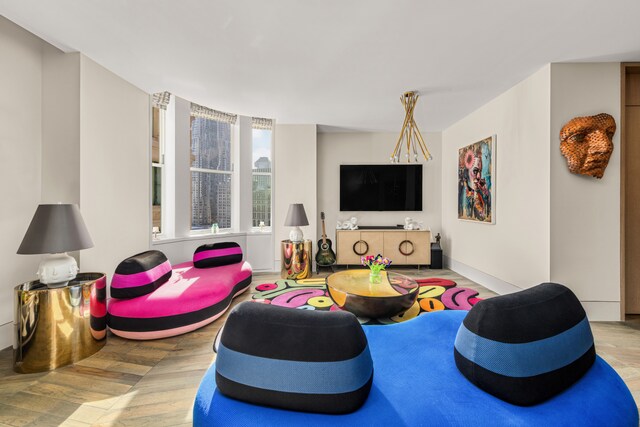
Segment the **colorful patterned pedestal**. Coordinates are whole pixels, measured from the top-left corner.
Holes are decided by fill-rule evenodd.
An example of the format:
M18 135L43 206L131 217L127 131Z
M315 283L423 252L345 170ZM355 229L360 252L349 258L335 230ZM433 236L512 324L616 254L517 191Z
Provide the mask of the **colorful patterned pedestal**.
M289 240L285 240L281 242L281 258L282 262L281 269L281 277L284 279L294 280L305 279L311 276L312 264L312 244L311 240L306 240L302 242L293 242Z

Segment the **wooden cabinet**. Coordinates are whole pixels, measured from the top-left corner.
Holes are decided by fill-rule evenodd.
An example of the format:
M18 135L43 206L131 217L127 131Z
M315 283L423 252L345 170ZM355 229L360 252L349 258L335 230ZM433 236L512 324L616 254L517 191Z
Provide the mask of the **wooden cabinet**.
M383 234L384 243L383 252L379 252L389 259L396 265L406 264L407 259L406 255L400 252L405 250L401 246L406 247L406 243L402 243L406 240L406 231L385 231L379 234Z
M336 230L337 264L350 265L359 265L361 256L382 254L392 260L394 265L430 265L430 246L431 236L429 230Z
M430 231L424 232L417 231L415 232L407 231L407 242L403 246L405 254L408 252L406 264L423 264L424 259L428 260L427 264L431 264L431 240Z
M365 242L365 246L368 246L368 250L366 251L365 256L372 255L382 254L383 246L383 237L382 233L377 232L373 231L360 231L360 238L361 242ZM357 263L360 263L359 259Z
M336 238L337 264L359 264L361 255L360 254L364 255L365 251L364 245L360 241L360 232L356 230L352 231L346 230L344 231L336 231Z

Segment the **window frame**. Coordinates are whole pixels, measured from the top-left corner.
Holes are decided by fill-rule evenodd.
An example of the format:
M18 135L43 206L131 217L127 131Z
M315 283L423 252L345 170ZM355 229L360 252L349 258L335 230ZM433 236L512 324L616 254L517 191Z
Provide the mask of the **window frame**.
M274 132L275 122L274 126L269 130L270 134L269 159L271 163L271 172L253 172L253 164L252 162L251 175L251 181L253 186L253 176L269 176L270 178L271 187L270 202L269 200L270 210L269 221L270 225L266 226L261 230L259 226L253 226L253 206L254 196L252 188L251 201L252 223L251 232L260 232L269 233L273 231L274 195ZM254 150L253 141L253 130L258 130L256 129L252 128L252 159Z
M151 141L151 167L150 171L151 175L151 198L150 202L151 208L151 236L152 240L159 240L166 236L167 223L166 188L166 175L165 171L166 157L166 110L162 108L152 105L151 110L151 124L152 128ZM154 169L160 169L160 230L157 234L153 232L153 220L154 196ZM153 135L154 109L158 110L158 136L159 162L153 162Z
M191 145L193 141L192 132L192 123L194 118L200 118L203 120L210 120L228 124L230 129L230 170L228 171L196 167L189 165L189 180L190 184L189 191L191 195L189 206L189 236L195 236L209 234L213 234L210 228L193 229L193 201L192 182L193 172L212 174L229 175L230 179L230 226L225 228L219 228L218 231L227 233L234 231L234 210L233 201L235 197L234 193L235 189L234 179L236 175L235 168L234 156L236 148L236 135L235 126L231 123L203 117L198 117L191 114L189 119L190 121L189 149L191 152Z

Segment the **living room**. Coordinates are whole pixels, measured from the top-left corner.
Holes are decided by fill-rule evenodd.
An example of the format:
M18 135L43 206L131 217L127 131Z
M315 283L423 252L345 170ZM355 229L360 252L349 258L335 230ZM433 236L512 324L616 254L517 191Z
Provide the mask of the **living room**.
M636 203L640 106L640 31L634 21L640 7L629 2L579 5L548 2L443 4L431 1L329 3L261 2L53 2L8 0L0 2L0 46L3 53L0 140L4 206L0 219L0 251L8 267L0 292L0 425L205 425L241 423L259 416L263 425L295 423L376 424L366 411L386 396L392 403L403 383L388 382L393 390L384 396L384 346L374 347L392 328L431 330L426 319L446 315L458 322L446 350L450 367L476 405L505 405L497 424L547 422L542 413L601 397L571 390L615 386L618 407L602 405L602 413L615 409L624 414L607 425L637 424L640 395L640 269L634 261L640 250ZM297 316L335 311L355 313L367 337L375 369L372 392L348 418L322 418L326 407L288 411L289 399L271 416L269 404L207 395L216 389L214 339L228 345L221 331L234 308L257 302L262 311L282 304ZM525 406L503 402L498 391L467 377L452 344L464 315L536 288L543 283L560 283L589 321L595 340L594 367L540 404ZM374 303L341 284L379 269L385 280L413 298L405 307L374 315L380 298L365 281ZM85 322L88 343L78 341L61 307L73 303L72 283L86 275L87 315L69 309L74 322ZM147 264L171 278L137 294L125 268ZM378 411L379 423L396 410L397 425L431 425L426 419L411 418L391 403ZM64 252L74 274L65 280L44 276ZM152 295L177 284L162 307L151 309ZM205 279L225 286L214 294L189 285ZM199 300L212 310L193 318ZM442 403L442 412L457 408L459 399ZM72 240L76 241L52 251L52 242ZM232 420L215 413L245 411ZM133 256L155 250L153 261ZM146 298L148 314L140 314L140 298ZM477 420L479 424L495 421L488 413ZM330 261L316 262L318 253L328 254ZM68 299L59 306L52 294ZM599 147L587 153L585 141ZM607 371L592 380L596 368Z

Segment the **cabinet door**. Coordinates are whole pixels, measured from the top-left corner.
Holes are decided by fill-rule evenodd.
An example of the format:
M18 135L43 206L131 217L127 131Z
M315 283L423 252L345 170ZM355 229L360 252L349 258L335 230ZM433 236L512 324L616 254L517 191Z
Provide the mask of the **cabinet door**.
M384 254L383 233L378 231L360 231L360 239L367 244L365 244L363 250L368 248L365 255L371 255ZM358 251L361 252L361 250Z
M400 252L400 246L403 241L406 240L406 231L384 231L383 234L384 243L383 244L384 250L383 255L388 258L396 265L401 265L407 263L407 257Z
M431 261L430 231L406 231L407 238L405 239L412 243L403 245L403 250L407 252L411 251L411 246L413 246L413 253L407 256L407 264L424 265L429 265Z
M337 242L337 264L360 264L360 256L354 252L354 245L356 246L356 250L360 252L364 250L364 245L358 243L360 240L360 231L348 231L336 230Z

